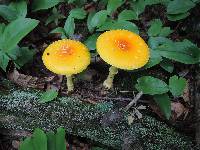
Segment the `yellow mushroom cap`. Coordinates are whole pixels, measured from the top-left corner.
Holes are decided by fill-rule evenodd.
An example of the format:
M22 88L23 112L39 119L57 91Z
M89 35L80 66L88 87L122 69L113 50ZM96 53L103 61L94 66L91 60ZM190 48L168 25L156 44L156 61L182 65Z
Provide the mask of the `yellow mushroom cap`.
M64 75L70 75L79 73L86 69L87 67L90 63L90 54L86 46L83 44L81 42L67 39L63 39L65 40L59 40L49 45L45 50L42 57L43 62L47 69L57 74Z
M100 56L104 61L113 66L122 69L131 70L143 67L147 62L148 62L150 53L149 50L148 46L142 38L138 35L134 33L127 30L113 30L105 32L98 37L97 42L97 50Z

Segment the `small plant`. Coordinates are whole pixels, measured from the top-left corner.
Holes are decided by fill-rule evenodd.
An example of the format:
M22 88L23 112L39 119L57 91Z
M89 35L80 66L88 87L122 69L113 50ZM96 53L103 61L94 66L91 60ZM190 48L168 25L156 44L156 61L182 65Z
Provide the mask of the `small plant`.
M171 115L171 101L169 96L167 93L170 91L173 97L178 97L182 95L186 85L186 79L182 78L183 77L174 76L170 77L169 81L169 85L168 85L163 81L157 78L155 78L151 76L143 76L137 80L137 84L135 86L138 91L142 91L144 93L142 94L147 94L153 96L153 98L155 101L159 106L161 110L167 119L169 119Z
M0 66L5 72L8 65L8 62L11 60L15 63L16 67L20 68L22 66L26 63L31 60L34 54L34 51L31 50L27 47L19 47L18 44L23 37L24 37L38 25L39 21L35 20L36 19L24 18L19 18L15 20L10 22L8 25L3 24L0 24Z
M45 24L47 25L52 22L54 22L56 26L57 26L60 19L64 19L66 17L64 15L60 14L56 8L54 7L52 10L52 14L48 17Z
M18 1L12 2L8 5L0 5L0 16L1 16L6 20L9 22L13 21L19 18L25 18L27 14L27 1L23 0Z
M21 1L12 2L8 5L0 5L0 16L2 16L6 21L10 22L7 26L3 23L0 24L0 68L2 68L5 72L8 65L8 63L11 59L13 61L17 68L21 67L29 61L33 59L32 58L35 52L27 47L19 47L18 44L22 38L23 38L30 32L38 25L39 21L34 19L26 18L27 12L27 2L24 0L19 0Z
M20 147L19 150L66 150L65 132L66 131L62 128L58 128L56 133L54 135L54 132L50 131L45 134L41 129L37 128L36 128L31 137L27 137L25 140L21 141Z

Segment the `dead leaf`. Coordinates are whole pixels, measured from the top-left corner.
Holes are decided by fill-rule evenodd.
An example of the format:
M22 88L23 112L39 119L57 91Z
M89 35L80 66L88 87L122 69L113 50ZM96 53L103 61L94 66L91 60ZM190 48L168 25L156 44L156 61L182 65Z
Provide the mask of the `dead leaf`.
M77 76L78 79L83 81L92 82L93 81L93 77L97 75L97 71L93 69L90 69L90 68L86 70L82 73L81 73L78 75Z
M149 104L150 107L154 113L158 115L161 119L165 119L165 118L162 113L159 107L155 104Z
M190 96L189 85L189 81L187 80L186 86L183 93L182 98L183 98L185 102L189 102L190 100Z
M13 148L18 149L19 149L20 143L20 141L14 140L13 139L12 144Z
M139 110L145 110L146 108L146 106L142 105L141 105L136 108Z
M57 91L59 91L61 89L61 85L63 80L63 75L59 75L55 76L52 76L46 79L49 79L45 81L48 81L46 90L53 89Z
M133 123L134 119L135 118L131 115L129 115L127 119L128 120L128 124L131 125Z
M179 102L172 102L171 104L172 116L173 120L175 120L179 118L180 116L184 115L183 121L185 119L189 111L189 109L184 106L184 105Z
M63 79L63 76L61 75L47 77L41 78L35 77L28 75L23 74L19 73L15 68L13 70L8 72L7 77L9 80L18 85L24 87L26 87L46 90L46 89L55 89L57 92L61 88L61 84ZM45 89L45 86L47 88Z
M180 119L181 116L183 116L183 120L182 118L183 121L187 116L188 112L189 114L189 109L184 106L184 105L179 102L172 102L171 105L171 109L172 113L171 118L172 121L177 121L175 120ZM150 105L150 106L154 113L156 113L160 118L165 119L165 118L162 113L159 107L155 105L151 104Z
M134 112L138 119L141 119L143 117L142 114L143 113L140 113L138 109L134 109L136 110Z
M8 79L14 83L23 87L29 87L33 88L44 89L45 85L45 83L44 79L40 79L39 81L39 78L30 76L28 75L20 74L15 68L13 71L8 73L7 76Z

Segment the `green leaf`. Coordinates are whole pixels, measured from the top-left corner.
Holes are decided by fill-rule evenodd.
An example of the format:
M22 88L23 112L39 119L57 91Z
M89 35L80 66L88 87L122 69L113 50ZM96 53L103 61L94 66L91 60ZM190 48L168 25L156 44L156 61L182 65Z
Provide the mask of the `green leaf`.
M57 131L56 136L55 134L56 138L56 150L66 150L65 137L65 130L62 128L58 128Z
M95 14L95 12L90 12L87 19L87 26L90 33L92 33L94 29L94 27L92 27L91 23L92 25L91 21L93 17Z
M35 150L33 146L32 141L30 137L26 138L23 142L19 142L21 143L19 149L20 150Z
M61 19L67 18L62 14L60 14L58 10L54 7L52 10L52 14L48 17L45 23L45 25L47 25L52 22L53 22L57 25L56 26L58 25L58 21Z
M89 36L85 42L84 43L89 49L90 50L95 50L96 48L96 42L99 35L100 34L94 34L90 36Z
M139 31L137 26L133 23L128 21L124 21L120 20L120 21L115 22L113 27L110 29L123 29L128 30L137 34L139 34Z
M155 101L158 105L166 118L169 119L171 115L171 101L168 95L167 94L163 94L161 95L154 95L154 99Z
M15 48L16 46L23 37L24 37L38 25L39 21L33 19L27 18L20 18L18 19L17 19L8 24L5 29L2 36L3 44L3 49L5 50L9 50Z
M18 0L20 1L11 2L9 6L9 7L17 12L17 16L20 17L21 17L25 18L27 14L27 1L23 0Z
M186 80L185 78L179 77L178 79L178 76L172 76L171 78L170 76L169 83L169 87L170 91L174 97L180 96L182 95L184 90L186 86L187 81Z
M27 63L32 60L33 60L33 57L35 53L35 51L31 50L27 47L23 47L19 49L19 51L18 55L19 55L15 61L14 59L14 62L17 68L20 68Z
M107 19L104 24L97 29L97 31L102 31L111 30L114 25L116 22L115 20Z
M194 64L200 61L200 49L198 47L188 40L185 40L181 42L167 43L164 44L155 49L155 51L159 53L162 56L166 58L170 59L186 64Z
M6 26L5 25L4 23L0 23L0 50L3 49L3 40L2 37L3 39L2 35Z
M46 134L47 136L47 146L48 150L56 150L56 137L54 133L54 132L51 131Z
M172 15L170 14L167 15L168 19L168 20L173 21L177 21L185 18L189 16L191 14L188 12L184 13Z
M168 90L168 85L163 81L157 78L156 78L149 76L144 76L140 78L137 81L137 82L136 86L135 86L138 91L142 91L145 94L153 95L158 94L162 94L168 92L169 88Z
M60 27L58 27L54 29L49 33L56 33L65 34L65 32L64 28Z
M32 10L34 11L46 9L56 6L57 4L64 1L65 0L34 0L32 4Z
M41 99L40 97L40 102L44 103L47 102L54 100L58 95L58 92L56 90L52 89L51 89L49 90L48 90L42 94Z
M160 19L156 19L152 21L151 24L150 28L148 30L148 35L151 36L156 37L154 36L165 37L167 36L173 32L170 28L171 27L162 27L163 25Z
M88 0L68 0L68 4L69 2L74 4L74 6L80 7L84 7L88 2Z
M122 11L118 16L118 20L125 20L123 21L132 20L138 20L138 18L135 12L131 10L126 10L126 9Z
M6 27L4 23L0 23L0 35L1 33L0 38L1 36L2 35L5 28Z
M167 7L167 14L180 14L185 13L192 8L195 7L195 3L194 3L190 0L174 0L170 2Z
M160 37L166 37L173 32L170 28L171 27L166 27L162 28L159 34Z
M10 59L4 52L0 50L0 68L2 68L6 73L6 69L8 65Z
M17 12L9 7L9 6L4 5L0 5L0 16L1 16L6 20L10 22L11 21L15 20L17 17Z
M164 5L168 4L171 0L145 0L145 4L148 5L160 4L164 4Z
M146 4L144 0L138 0L136 1L132 3L131 2L131 6L134 12L136 13L137 17L145 10Z
M150 50L150 59L146 65L145 64L144 68L150 68L158 64L162 61L162 57L155 49L159 47L160 45L168 43L170 44L173 43L172 41L164 37L150 37L148 41L148 44L151 49Z
M14 60L18 59L16 58L20 56L20 47L17 45L15 48L5 51L4 50L2 51L8 55L10 59Z
M32 140L31 138L34 147L35 149L36 150L47 150L47 139L46 135L41 129L37 128L36 128L32 136Z
M150 58L148 62L144 67L144 68L148 69L146 68L150 68L158 64L162 61L162 57L158 54L160 53L155 52L155 51L150 49Z
M75 2L77 0L68 0L68 4Z
M166 59L164 59L160 64L160 65L162 68L170 73L172 73L174 69L174 64L170 61Z
M200 0L191 0L195 3L199 3L200 1Z
M84 19L86 16L86 11L82 8L74 8L76 9L72 9L69 13L71 16L72 17L76 19Z
M66 35L70 36L70 37L74 34L75 26L74 18L70 16L67 17L69 18L67 18L65 23L64 28Z
M55 134L51 131L46 134L40 129L38 128L36 128L31 138L27 138L22 142L21 142L20 146L20 150L66 150L65 134L65 130L63 128L59 128L57 129L57 133Z
M158 36L161 31L162 27L162 23L160 19L156 19L151 22L151 26L148 30L148 32L147 32L149 36Z
M199 4L200 0L192 0L193 2L197 4L198 2Z
M108 0L107 9L108 13L110 14L114 12L117 8L121 6L124 2L123 0Z
M123 29L128 30L137 34L139 34L139 31L137 26L133 23L128 21L125 21L121 20L117 21L111 20L113 21L109 21L105 23L105 24L97 29L97 31L113 30L118 29Z
M148 44L151 49L154 50L160 46L161 45L165 44L169 44L169 45L173 44L173 40L172 42L170 39L163 37L150 37L148 41Z
M91 22L91 26L94 27L100 27L103 23L104 25L105 20L106 21L108 13L106 10L102 10L98 12L92 17Z

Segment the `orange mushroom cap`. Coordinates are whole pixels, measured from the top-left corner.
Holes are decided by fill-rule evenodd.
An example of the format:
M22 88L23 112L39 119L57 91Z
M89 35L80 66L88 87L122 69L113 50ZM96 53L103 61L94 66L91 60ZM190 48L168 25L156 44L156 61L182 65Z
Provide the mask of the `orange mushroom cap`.
M127 30L113 30L105 32L98 37L97 42L97 50L100 56L104 61L113 66L122 69L131 70L143 67L148 61L149 60L150 54L148 46L142 38L138 35L134 33Z
M62 39L64 40L59 40L49 45L45 50L42 57L43 62L47 69L57 74L64 75L70 75L79 73L86 69L87 67L90 63L90 55L89 51L85 45L78 41L71 40L67 39Z

